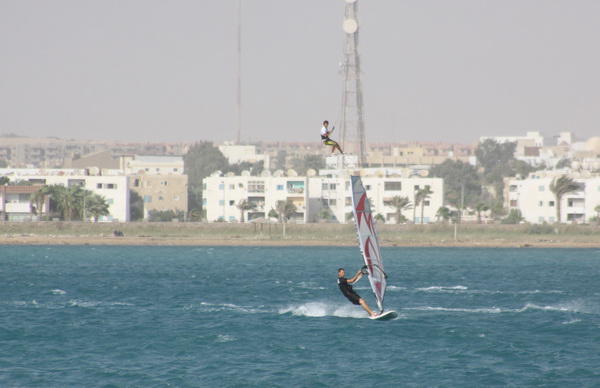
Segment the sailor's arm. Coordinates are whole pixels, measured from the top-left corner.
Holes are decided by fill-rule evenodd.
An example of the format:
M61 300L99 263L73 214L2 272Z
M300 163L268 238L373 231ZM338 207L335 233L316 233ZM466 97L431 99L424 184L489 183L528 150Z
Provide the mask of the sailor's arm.
M355 276L351 279L347 281L350 283L354 283L359 280L362 276L363 274L362 270L359 270Z

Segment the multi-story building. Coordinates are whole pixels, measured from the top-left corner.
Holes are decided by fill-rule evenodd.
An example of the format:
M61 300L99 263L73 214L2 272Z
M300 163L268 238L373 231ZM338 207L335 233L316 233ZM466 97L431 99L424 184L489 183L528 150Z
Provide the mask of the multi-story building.
M69 169L50 169L46 170L24 169L0 169L0 176L7 176L13 184L22 181L26 181L34 185L62 185L68 187L76 185L88 190L105 198L109 206L109 215L101 217L98 221L129 221L130 217L129 204L129 177L122 174L118 171L105 171L105 175L88 175L88 171ZM26 200L20 194L19 201ZM46 207L43 211L47 211Z
M560 203L561 213L561 222L580 223L586 223L598 213L593 209L600 204L600 175L596 174L564 171L539 171L530 174L526 179L505 178L505 208L510 210L515 209L519 210L525 221L532 223L553 223L557 221L557 207L556 198L550 187L552 180L564 175L572 178L579 186L578 190L565 194L562 198Z
M32 209L31 198L32 194L40 190L44 186L40 185L23 186L25 185L2 185L0 188L0 221L24 221L37 220L38 216L33 214ZM47 208L49 205L49 198L46 198L44 206Z
M297 176L292 169L286 175L282 172L273 175L253 176L247 173L240 176L215 174L204 179L203 204L209 221L220 221L234 222L241 220L241 212L237 205L243 200L256 203L257 207L255 211L251 211L248 218L257 217L268 217L270 210L275 209L277 201L288 200L294 202L297 212L290 221L303 223L316 222L347 222L352 211L350 179L351 171L323 171L322 175L310 174L304 177ZM400 173L391 173L383 170L373 171L362 170L361 175L375 213L380 213L387 221L394 221L396 212L391 205L393 196L406 196L413 203L417 191L428 186L433 193L423 202L423 223L432 222L439 207L443 206L443 178L402 177ZM417 223L421 223L421 205L416 209L405 211L403 215L409 220Z

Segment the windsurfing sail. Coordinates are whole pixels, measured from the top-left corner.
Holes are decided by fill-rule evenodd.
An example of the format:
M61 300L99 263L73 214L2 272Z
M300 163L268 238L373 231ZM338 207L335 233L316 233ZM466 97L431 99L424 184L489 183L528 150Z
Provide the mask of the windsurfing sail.
M366 191L362 183L360 176L351 176L352 196L353 209L355 226L360 248L369 276L369 280L377 301L380 311L384 311L383 304L384 296L386 288L386 275L384 270L376 228Z

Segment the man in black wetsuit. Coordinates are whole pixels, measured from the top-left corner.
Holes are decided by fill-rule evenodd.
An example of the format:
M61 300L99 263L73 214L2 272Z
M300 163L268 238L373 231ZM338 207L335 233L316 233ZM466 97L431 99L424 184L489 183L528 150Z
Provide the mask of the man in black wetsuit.
M345 271L342 267L338 271L338 277L337 281L340 289L344 296L351 301L354 305L360 305L368 312L370 316L378 315L373 312L362 298L354 291L352 287L349 283L354 283L360 279L364 273L360 269L353 278L349 280L345 278Z

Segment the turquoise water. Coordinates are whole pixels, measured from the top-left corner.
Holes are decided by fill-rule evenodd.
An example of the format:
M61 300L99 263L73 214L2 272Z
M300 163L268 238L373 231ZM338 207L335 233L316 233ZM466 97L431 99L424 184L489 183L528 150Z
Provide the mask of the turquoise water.
M353 272L362 267L357 248L275 247L126 247L86 246L0 246L0 387L286 387L391 386L416 387L514 386L581 387L600 386L600 249L471 249L383 248L389 279L386 306L399 312L399 319L386 322L370 321L362 309L347 302L335 284L338 266ZM375 303L365 278L354 287L371 304Z

